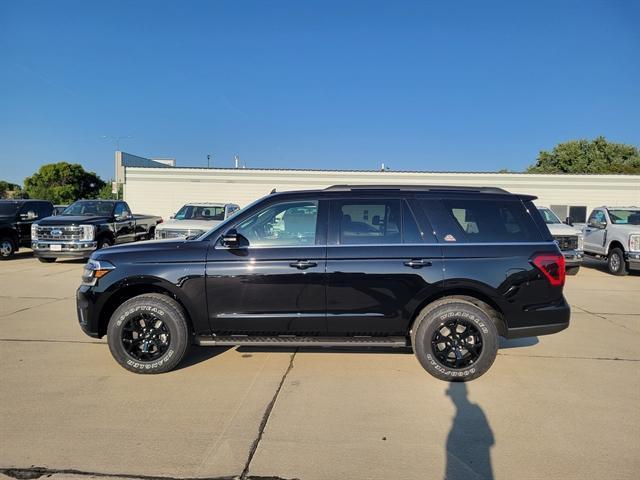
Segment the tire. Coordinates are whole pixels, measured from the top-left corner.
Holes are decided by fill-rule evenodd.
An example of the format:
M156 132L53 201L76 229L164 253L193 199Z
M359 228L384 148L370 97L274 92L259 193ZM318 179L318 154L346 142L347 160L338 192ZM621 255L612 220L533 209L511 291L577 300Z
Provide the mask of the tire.
M50 258L38 257L38 260L43 263L52 263L56 261L56 258Z
M611 274L619 276L623 276L629 274L628 270L627 265L624 258L624 253L621 249L616 247L611 250L608 256L607 260L607 264L608 270Z
M566 274L572 276L577 275L580 269L580 266L576 266L572 267L567 267L566 270Z
M159 294L145 294L127 300L111 316L107 329L107 337L109 348L115 360L124 368L132 372L143 374L165 373L176 367L184 357L190 345L189 325L182 307L170 297ZM140 335L148 335L149 339L145 345L145 340L139 340Z
M102 237L104 238L99 239L97 244L97 248L98 250L104 248L114 245L110 238L106 237Z
M451 297L436 301L423 309L418 316L412 330L412 343L416 357L425 370L438 379L452 382L469 381L480 377L491 367L497 355L499 336L495 321L497 313L485 303L478 301L470 301L464 298ZM474 351L465 347L471 340L476 347ZM460 364L454 359L460 354ZM448 331L450 336L442 335ZM450 361L443 361L442 356Z
M0 260L7 260L13 257L16 251L16 244L15 240L8 236L0 238Z

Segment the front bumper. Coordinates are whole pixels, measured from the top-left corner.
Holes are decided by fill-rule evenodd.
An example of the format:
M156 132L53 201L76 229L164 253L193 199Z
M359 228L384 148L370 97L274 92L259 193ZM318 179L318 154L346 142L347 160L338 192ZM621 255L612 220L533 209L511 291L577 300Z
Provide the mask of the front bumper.
M32 248L36 256L46 258L57 258L61 257L74 258L89 258L91 254L97 247L97 241L63 241L39 240L32 242Z
M640 252L630 252L626 254L626 255L630 270L640 270Z
M582 264L584 256L584 252L581 250L566 250L561 252L565 259L565 265L568 267L580 266Z
M81 285L77 290L76 295L76 302L78 322L86 335L96 338L102 337L99 331L99 321L98 317L95 313L95 300L93 297L90 286Z

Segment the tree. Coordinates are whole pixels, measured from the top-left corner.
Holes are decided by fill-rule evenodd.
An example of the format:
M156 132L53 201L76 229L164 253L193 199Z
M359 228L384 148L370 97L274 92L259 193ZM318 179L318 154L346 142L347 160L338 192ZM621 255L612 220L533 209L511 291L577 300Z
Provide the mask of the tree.
M53 163L44 165L35 174L25 179L24 186L25 190L31 198L45 199L57 204L67 204L82 198L95 198L106 183L94 172L87 172L80 164L70 164L66 162Z
M527 173L565 173L588 174L640 174L640 152L637 146L609 142L601 136L591 141L583 139L558 144L551 152L541 151L538 156L536 163L527 169Z
M27 196L25 192L24 193L19 185L15 184L9 182L4 180L0 180L0 198L23 198Z

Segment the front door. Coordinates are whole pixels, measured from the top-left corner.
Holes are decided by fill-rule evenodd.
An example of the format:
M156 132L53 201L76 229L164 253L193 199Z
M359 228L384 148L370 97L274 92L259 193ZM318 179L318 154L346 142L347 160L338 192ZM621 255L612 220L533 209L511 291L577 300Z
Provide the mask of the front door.
M604 211L600 210L594 210L590 216L587 225L584 230L585 237L584 238L585 249L591 252L606 254L605 243L606 245L606 227L607 219Z
M220 239L214 239L209 249L206 267L206 288L210 326L215 334L322 335L326 333L325 273L326 255L326 219L324 202L303 199L276 201L239 217L236 223L227 228L237 230L239 244L237 248L226 247Z
M327 322L329 335L405 335L422 300L433 294L441 287L443 279L441 246L437 245L431 233L432 229L420 228L408 203L401 199L355 199L351 198L331 201L329 244L327 256Z
M116 243L126 243L135 241L135 222L132 215L127 206L124 202L120 202L115 205L114 211L115 239Z

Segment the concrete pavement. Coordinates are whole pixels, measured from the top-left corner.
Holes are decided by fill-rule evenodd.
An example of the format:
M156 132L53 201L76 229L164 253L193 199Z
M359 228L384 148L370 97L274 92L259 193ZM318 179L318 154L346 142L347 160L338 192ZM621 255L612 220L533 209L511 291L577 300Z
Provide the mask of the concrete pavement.
M83 263L62 262L44 265L26 254L0 265L0 466L7 475L51 475L53 479L114 475L130 478L149 476L176 478L388 479L637 478L640 463L640 276L613 277L595 268L583 268L577 277L568 277L566 295L573 308L572 326L561 334L504 343L491 370L476 382L452 385L435 380L423 371L410 352L329 350L195 349L180 370L157 376L140 376L124 371L111 358L105 342L83 336L75 318L74 295Z

